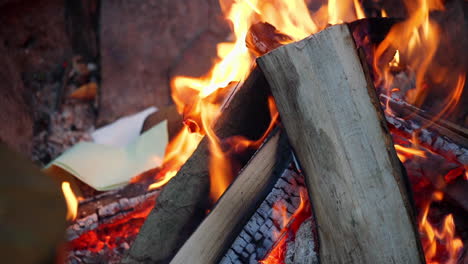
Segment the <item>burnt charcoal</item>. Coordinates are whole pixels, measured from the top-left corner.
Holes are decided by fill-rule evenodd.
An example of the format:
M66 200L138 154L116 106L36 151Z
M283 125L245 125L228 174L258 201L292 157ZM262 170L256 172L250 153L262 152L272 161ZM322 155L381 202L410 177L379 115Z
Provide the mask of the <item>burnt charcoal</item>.
M292 211L296 211L300 202L299 194L298 193L299 187L305 187L304 183L303 176L291 169L287 169L281 176L270 193L258 208L256 212L249 220L220 263L225 264L237 263L239 260L242 263L257 263L265 257L265 255L277 241L276 234L280 231L275 223L281 216L273 214L273 205L279 201L285 201L286 208L292 208L287 212L289 217ZM293 203L293 200L288 198L294 195L298 200Z

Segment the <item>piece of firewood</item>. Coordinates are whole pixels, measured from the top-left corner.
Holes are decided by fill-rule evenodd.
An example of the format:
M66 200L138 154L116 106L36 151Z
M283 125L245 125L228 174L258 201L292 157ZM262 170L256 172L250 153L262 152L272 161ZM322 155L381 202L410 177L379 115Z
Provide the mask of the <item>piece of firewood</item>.
M190 236L200 223L209 207L209 189L210 185L209 170L209 143L208 138L204 137L192 155L182 167L177 174L162 190L156 202L155 207L146 220L123 263L168 263L186 240ZM265 79L258 68L255 68L245 81L228 101L214 127L214 131L222 140L235 135L240 135L252 139L260 138L268 126L270 119L268 107L268 86Z
M200 264L218 263L221 258L230 246L247 220L249 219L259 204L265 197L279 175L288 165L290 158L290 149L285 136L281 136L279 130L275 135L266 141L240 173L233 183L220 199L214 208L183 246L171 262L171 264L183 264L187 263Z
M331 26L325 30L299 42L283 46L261 57L257 60L270 85L285 128L295 152L304 171L309 192L318 224L321 263L424 263L424 255L420 244L413 213L403 181L401 168L368 71L364 71L354 42L347 25Z

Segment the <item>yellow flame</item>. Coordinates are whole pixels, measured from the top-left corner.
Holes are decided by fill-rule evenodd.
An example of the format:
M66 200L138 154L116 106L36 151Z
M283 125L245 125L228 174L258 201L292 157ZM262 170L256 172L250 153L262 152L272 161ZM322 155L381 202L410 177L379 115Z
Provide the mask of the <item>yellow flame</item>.
M163 186L173 178L177 173L177 171L168 171L164 176L162 180L152 184L148 187L148 190L151 190L159 188Z
M406 147L396 144L394 146L398 153L403 154L407 154L414 155L420 157L426 157L426 153L422 150L421 150L414 148Z
M220 4L223 8L226 19L230 20L235 38L234 42L225 42L217 45L217 54L219 59L210 71L203 78L195 78L183 76L175 77L172 81L172 95L180 113L187 117L193 117L198 127L202 128L203 132L209 139L211 155L210 166L211 190L211 197L215 200L222 194L232 180L231 165L220 145L220 141L211 127L218 116L220 105L209 100L208 97L228 86L233 81L242 82L251 69L254 59L244 43L251 24L262 21L267 22L275 26L278 30L287 34L297 41L319 30L308 11L307 6L303 0L221 0ZM185 130L184 135L176 140L181 141L189 141L197 143L177 143L167 149L167 155L177 156L181 151L175 149L174 145L185 145L196 146L200 139L193 136L193 131ZM187 106L191 107L187 111Z
M354 5L357 18L358 19L362 19L366 17L364 10L362 6L359 1L360 0L354 0Z
M395 54L392 60L392 61L389 62L389 66L392 67L398 67L400 64L400 57L399 50L396 50Z
M77 215L78 203L78 201L72 190L69 182L65 181L61 184L62 189L67 205L67 212L66 219L71 221L75 219Z
M381 17L384 17L382 18L387 17L388 17L388 16L387 12L383 9L381 11Z
M448 259L443 262L445 264L456 264L463 245L462 240L456 237L455 230L455 226L452 214L448 215L444 218L442 228L438 230L428 221L428 217L431 201L423 208L419 222L419 230L423 237L423 248L425 253L426 263L431 264L442 264L437 260L437 248L443 246L448 255ZM443 194L440 192L435 192L432 197L433 201L439 201L443 198Z

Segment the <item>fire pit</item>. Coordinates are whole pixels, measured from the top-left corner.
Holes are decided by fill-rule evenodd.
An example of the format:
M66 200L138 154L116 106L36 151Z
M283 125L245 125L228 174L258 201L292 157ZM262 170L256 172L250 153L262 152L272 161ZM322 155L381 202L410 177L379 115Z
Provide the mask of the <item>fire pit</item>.
M171 80L172 98L181 121L166 150L163 165L138 175L126 186L110 191L98 192L80 182L82 197L77 197L66 185L62 186L67 199L70 220L66 233L66 263L72 263L319 263L380 263L392 261L398 263L467 263L468 233L468 141L465 80L466 62L448 62L454 55L443 55L449 39L444 31L445 12L457 6L453 1L408 1L404 12L369 1L329 1L323 4L312 1L227 1L221 0L220 4L231 27L234 41L219 43L217 47L218 58L212 69L201 78L178 76Z

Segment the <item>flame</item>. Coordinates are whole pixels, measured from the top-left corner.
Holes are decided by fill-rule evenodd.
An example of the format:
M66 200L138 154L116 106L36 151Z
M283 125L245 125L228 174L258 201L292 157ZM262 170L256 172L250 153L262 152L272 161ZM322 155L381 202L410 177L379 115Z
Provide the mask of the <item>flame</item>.
M394 146L398 154L405 156L403 154L412 155L425 158L426 156L426 154L424 150L420 150L415 148L400 146L402 145L395 144Z
M171 170L177 170L186 160L198 144L202 135L206 135L210 143L211 158L210 162L211 196L216 201L232 181L231 165L226 153L228 150L221 148L221 142L212 129L212 125L216 119L221 107L221 103L208 99L224 89L228 89L232 82L242 82L250 71L255 59L244 44L249 29L252 24L262 21L270 23L280 31L286 33L295 40L300 40L319 30L308 10L306 3L302 0L276 0L272 1L260 0L237 0L233 1L221 0L220 2L226 17L231 23L235 38L233 42L218 43L217 50L218 59L211 70L204 76L200 78L195 78L184 76L177 76L171 82L173 99L177 106L179 112L189 119L192 129L186 128L184 134L175 139L167 149L167 157L178 157L178 166L170 165ZM234 137L230 139L232 148L258 147L265 137L253 142L241 137ZM277 118L277 114L272 112L272 124L267 131L271 129ZM186 149L173 147L181 145L191 147ZM193 133L198 133L195 137ZM183 153L183 158L179 157Z
M275 202L272 213L275 220L275 224L280 231L273 233L273 238L276 242L263 260L260 260L259 263L264 264L271 264L284 263L287 243L290 235L295 235L300 226L311 214L309 202L305 188L299 187L300 203L298 207L292 215L288 218L288 212L283 200Z
M171 80L171 94L179 113L184 116L184 125L182 129L168 145L163 162L163 172L158 182L151 184L148 189L155 189L165 185L177 172L192 154L204 136L208 138L211 154L210 166L211 188L210 192L213 200L217 200L232 181L232 169L228 155L230 151L237 151L248 148L258 148L278 120L278 114L273 99L269 97L269 105L272 122L261 138L257 140L251 140L238 136L228 139L230 149L226 149L223 138L223 147L212 126L221 111L223 93L235 84L242 83L250 71L255 59L245 45L245 39L251 25L258 22L266 22L274 26L281 32L290 36L294 40L300 40L330 25L347 22L367 17L359 0L330 0L311 15L304 0L219 0L225 16L230 23L234 36L232 41L217 44L217 57L211 70L200 78L177 76ZM400 87L392 87L393 79L392 70L405 66L416 73L416 84L413 90L405 91L407 101L419 107L425 102L429 89L427 79L431 78L434 83L441 86L453 88L445 100L444 106L435 117L434 121L450 113L459 103L465 82L465 74L457 72L445 79L450 70L442 68L437 76L429 76L429 70L437 65L433 59L440 41L440 29L429 17L429 11L445 9L441 0L407 0L406 4L410 18L394 26L385 39L376 49L374 57L374 67L377 74L377 83L389 93L401 92ZM455 237L454 219L452 215L446 216L440 229L433 226L428 220L430 202L422 211L419 226L421 233L427 238L424 247L428 263L438 263L439 252L445 246L449 255L444 263L454 263L462 245L461 240ZM309 208L307 196L302 188L300 193L301 204L294 214L288 217L285 204L278 201L273 210L279 220L275 224L280 231L275 235L279 240L266 258L260 262L264 264L278 263L284 251L289 230L299 226ZM414 157L427 158L426 152L420 149L417 141L412 140L410 146L394 144L401 162ZM62 182L62 189L67 202L68 210L67 219L71 220L76 217L78 202L72 191L68 182ZM443 199L443 193L435 192L432 198L434 202ZM149 212L148 206L136 219L141 222ZM388 17L386 11L381 9L381 17ZM468 173L465 168L464 176L468 181ZM101 246L95 248L100 250L104 244L101 240ZM135 235L139 228L132 230Z
M77 214L78 204L78 200L76 196L74 194L72 190L69 182L65 181L61 184L62 191L64 195L67 205L67 212L66 219L70 221L74 220L76 218Z
M440 29L437 23L431 20L430 15L430 11L444 10L444 6L441 0L407 0L405 3L410 16L406 21L399 23L392 27L390 31L382 43L377 47L374 57L374 68L377 75L377 85L383 88L389 95L392 93L394 78L391 70L401 65L403 60L407 70L415 72L415 87L404 92L406 101L420 108L425 102L430 91L437 89L445 89L452 92L446 96L442 109L435 109L438 113L427 126L453 111L459 102L463 89L465 81L465 70L449 69L441 62L437 61L435 55L440 43ZM389 63L384 63L389 54L393 53L396 50L393 60ZM386 15L382 9L382 16ZM388 112L392 110L387 107Z
M149 184L148 190L151 190L159 188L163 186L171 179L177 174L177 171L170 171L166 173L161 181L159 181L150 185Z
M449 264L456 264L463 247L463 244L461 240L455 236L455 226L453 216L450 214L446 216L443 221L442 226L439 230L427 220L430 209L431 202L428 202L422 211L419 223L419 231L421 235L426 261L429 264L438 264L442 263ZM435 192L432 199L434 201L439 201L443 198L443 194L440 192ZM445 256L442 260L439 252L445 252Z
M229 89L231 82L239 83L243 81L250 71L255 59L244 44L249 29L252 24L263 21L275 26L279 31L288 35L294 40L300 40L314 33L323 28L327 19L333 24L343 21L351 21L355 19L364 17L364 12L358 0L346 0L346 5L330 0L328 7L328 17L323 15L323 8L319 9L315 14L311 15L304 0L220 0L220 4L227 20L231 23L235 41L219 43L217 47L217 59L213 67L207 74L200 78L181 76L174 77L171 82L172 96L178 110L185 118L185 129L167 146L164 166L170 171L177 171L191 155L204 134L209 139L211 155L210 166L211 190L211 197L216 201L232 180L231 165L226 153L228 150L221 148L221 142L211 127L218 116L222 103L208 99L212 96L217 96L224 89ZM239 148L258 147L265 138L253 142L241 137L232 137L230 141L231 148ZM152 186L161 186L172 178L175 173L165 174L159 184ZM276 123L277 117L272 113L272 124ZM349 16L348 7L353 7L354 12ZM265 136L272 126L271 124Z
M392 61L389 62L389 66L391 67L398 68L400 64L400 57L399 50L396 50L395 54L392 60Z
M383 9L381 11L381 17L384 17L382 18L387 17L388 17L388 16L387 12Z
M364 10L359 0L328 0L328 23L332 25L341 23L346 22L351 22L357 19L361 19L366 17Z
M360 0L354 0L354 5L357 18L358 19L362 19L366 17L365 13L362 6L361 5L359 1Z

